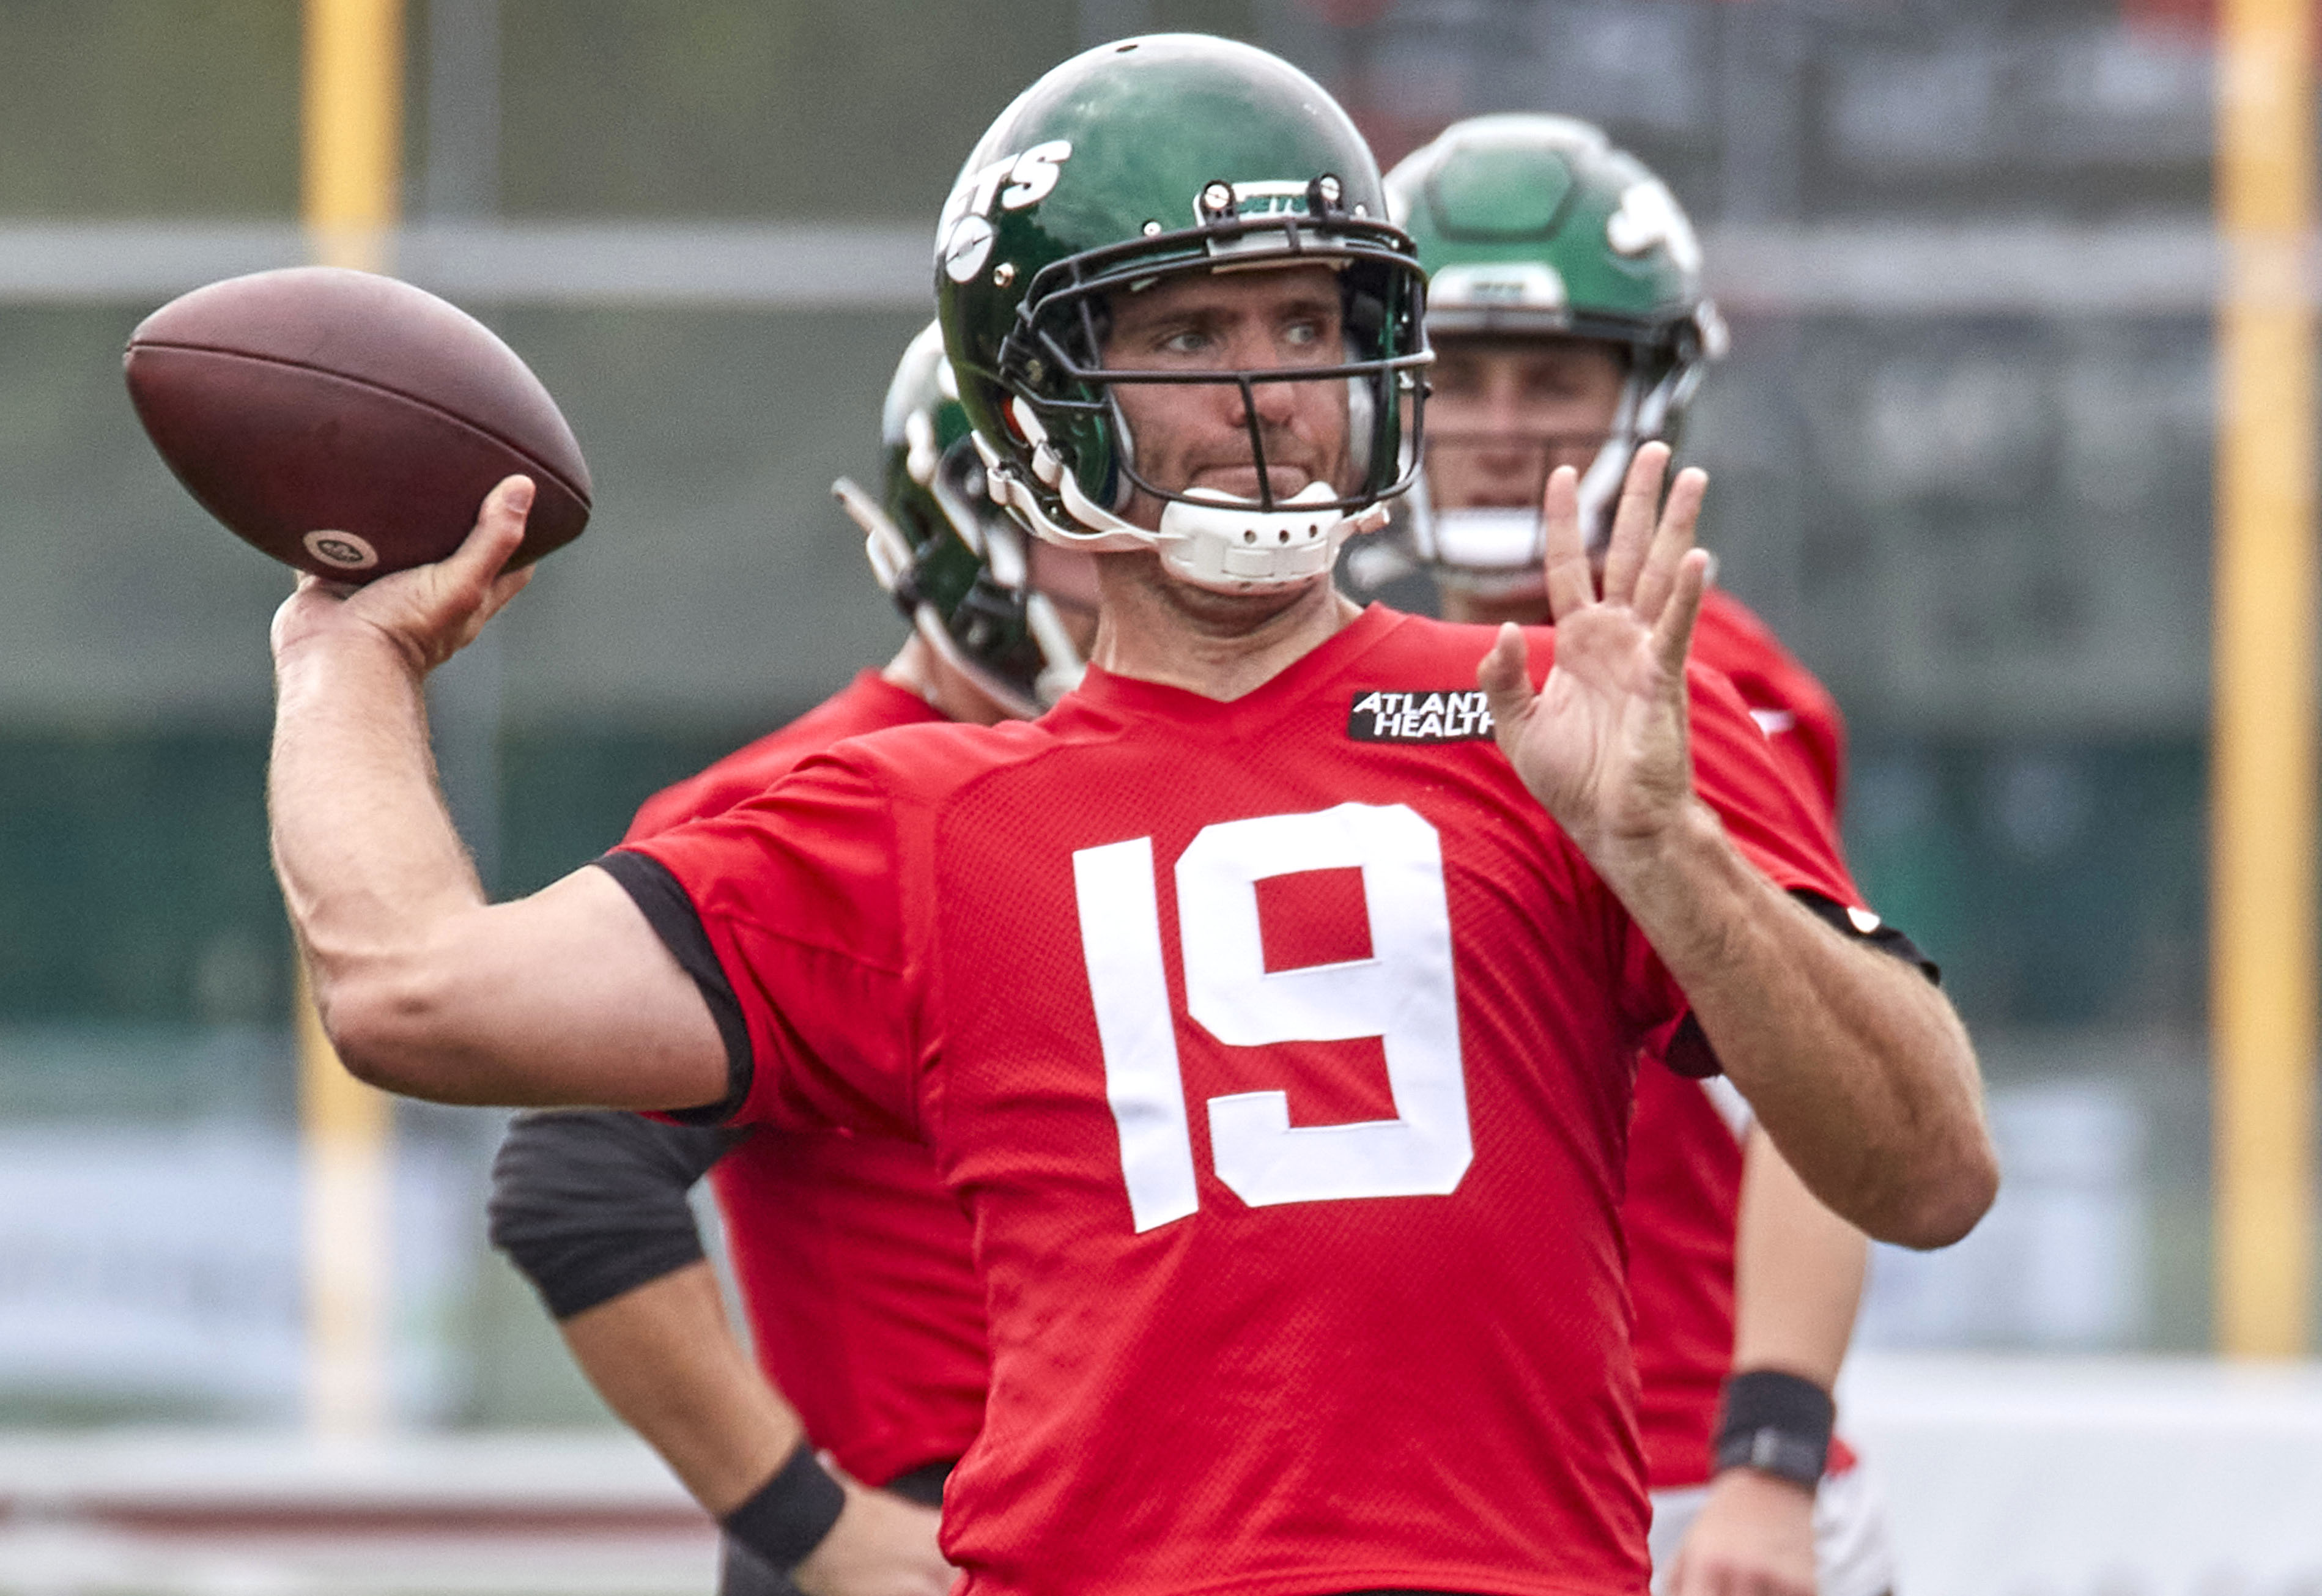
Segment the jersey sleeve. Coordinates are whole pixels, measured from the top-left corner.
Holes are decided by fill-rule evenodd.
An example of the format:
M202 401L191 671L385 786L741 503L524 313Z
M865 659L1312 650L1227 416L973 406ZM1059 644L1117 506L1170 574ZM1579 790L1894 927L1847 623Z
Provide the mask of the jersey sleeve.
M1825 686L1787 650L1769 627L1731 594L1714 586L1705 593L1694 635L1692 660L1723 671L1766 735L1778 764L1805 784L1809 796L1833 817L1841 812L1846 736L1843 716Z
M1833 818L1842 814L1846 753L1846 728L1842 712L1827 690L1801 667L1793 667L1779 685L1790 697L1790 724L1785 728L1769 729L1769 741L1777 754L1808 788L1822 809Z
M1842 858L1829 811L1780 767L1765 734L1723 673L1698 664L1688 667L1690 727L1696 791L1718 815L1733 844L1777 885L1791 892L1819 895L1844 907L1860 907L1861 898Z
M713 1011L736 1017L725 1025L735 1087L723 1107L732 1121L916 1136L919 990L900 888L903 873L891 798L877 781L844 760L815 758L749 803L661 834L626 844L621 853L647 860L681 892L700 935L694 941L666 910L646 913L708 998ZM635 896L633 870L612 872Z

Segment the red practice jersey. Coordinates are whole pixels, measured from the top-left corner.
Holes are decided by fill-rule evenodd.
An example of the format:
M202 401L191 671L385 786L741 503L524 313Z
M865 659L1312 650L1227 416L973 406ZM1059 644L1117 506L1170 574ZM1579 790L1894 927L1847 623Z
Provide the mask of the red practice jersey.
M768 1376L795 1404L811 1437L855 1476L875 1485L921 1465L960 1457L981 1427L988 1360L982 1291L972 1265L968 1222L919 1142L855 1135L845 1128L791 1129L761 1125L711 1172L758 1357ZM632 843L753 798L808 757L855 734L944 718L917 695L865 670L846 689L807 715L646 801L627 834Z
M1705 593L1692 642L1692 658L1725 674L1763 730L1779 762L1804 782L1834 827L1842 805L1846 733L1841 709L1823 684L1786 650L1770 628L1741 601L1714 587Z
M1640 1072L1628 1157L1628 1195L1623 1212L1630 1246L1630 1280L1636 1317L1635 1357L1641 1387L1640 1418L1650 1487L1657 1490L1698 1485L1711 1478L1714 1430L1733 1349L1735 1243L1748 1108L1727 1082L1689 1080L1652 1063ZM1728 676L1780 762L1834 830L1845 746L1843 722L1829 693L1741 602L1714 588L1706 596L1694 638L1693 658ZM1833 1446L1833 1469L1851 1459L1842 1445Z
M1295 1596L1386 1587L1537 1596L1642 1592L1646 1516L1617 1207L1635 1057L1682 1017L1682 998L1615 898L1519 782L1492 741L1475 670L1495 634L1373 608L1266 683L1231 703L1092 669L1083 688L1038 724L901 728L846 743L742 807L641 844L690 898L716 969L734 989L755 1065L743 1119L923 1133L971 1216L990 1314L993 1363L985 1425L947 1487L943 1545L973 1593ZM1736 842L1780 884L1855 901L1834 850L1722 678L1694 678L1696 782ZM1535 679L1549 666L1553 634L1531 634Z

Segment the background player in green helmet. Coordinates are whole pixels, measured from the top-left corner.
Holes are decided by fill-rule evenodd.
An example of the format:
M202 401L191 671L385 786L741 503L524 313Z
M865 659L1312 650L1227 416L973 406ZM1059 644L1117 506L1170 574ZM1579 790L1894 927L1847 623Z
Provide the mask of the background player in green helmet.
M1610 497L1641 443L1671 442L1725 333L1701 286L1701 248L1668 187L1593 126L1561 117L1504 114L1456 123L1388 174L1393 213L1415 238L1431 276L1428 329L1439 356L1426 439L1423 485L1399 544L1432 571L1450 617L1545 622L1549 602L1539 575L1540 487L1559 465L1577 470L1583 515L1597 540L1610 528ZM1829 1394L1850 1336L1865 1268L1864 1238L1815 1202L1724 1081L1689 1081L1650 1062L1639 1081L1624 1205L1658 1589L1674 1596L1745 1590L1812 1596L1876 1596L1892 1582L1882 1516L1857 1459L1829 1434ZM1695 657L1727 671L1778 753L1834 821L1843 728L1830 696L1734 598L1713 589L1696 627Z
M1434 569L1446 588L1488 604L1505 591L1524 599L1539 592L1540 489L1554 465L1576 467L1584 527L1601 543L1623 476L1642 442L1674 442L1709 361L1723 352L1727 330L1701 290L1701 250L1692 225L1665 185L1591 125L1560 117L1511 113L1460 122L1390 174L1390 202L1430 268L1428 334L1437 351L1424 485L1405 531L1410 553Z
M875 574L942 665L1008 716L1031 718L1043 712L1080 680L1096 604L1093 573L1084 560L1027 536L1019 524L995 510L944 348L940 325L931 322L905 351L882 414L883 495L876 500L848 479L835 483L834 493L866 534L866 552ZM983 719L983 715L954 713L954 719Z

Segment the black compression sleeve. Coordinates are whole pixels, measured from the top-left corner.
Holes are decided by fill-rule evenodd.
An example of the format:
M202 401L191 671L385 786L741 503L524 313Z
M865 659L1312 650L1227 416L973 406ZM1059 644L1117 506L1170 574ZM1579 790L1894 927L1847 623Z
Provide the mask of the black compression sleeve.
M746 1101L754 1078L754 1060L747 1028L738 1000L687 892L664 865L644 854L615 850L594 862L628 892L647 920L700 991L718 1029L727 1053L727 1094L718 1101L672 1112L670 1117L686 1124L716 1125L733 1117Z
M489 1209L490 1239L538 1290L553 1318L564 1319L699 1261L705 1255L687 1195L691 1186L747 1132L665 1124L620 1110L521 1113L512 1121L494 1162Z

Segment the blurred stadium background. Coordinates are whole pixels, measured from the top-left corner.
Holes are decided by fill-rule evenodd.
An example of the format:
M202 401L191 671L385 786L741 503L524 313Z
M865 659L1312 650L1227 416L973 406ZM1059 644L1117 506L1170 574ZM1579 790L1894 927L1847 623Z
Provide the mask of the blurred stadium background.
M435 690L445 784L490 884L526 891L607 847L644 794L821 698L899 636L826 486L873 470L876 404L897 351L928 313L927 229L962 153L1013 91L1079 44L1163 26L1229 32L1281 50L1339 91L1391 160L1457 115L1527 107L1589 116L1663 172L1696 219L1737 344L1696 412L1722 574L1836 690L1854 729L1849 844L1872 898L1935 954L1983 1049L2010 1183L1985 1227L1950 1254L1878 1259L1852 1408L1897 1499L1909 1593L1999 1596L2322 1591L2322 1374L2214 1364L2206 869L2216 304L2214 19L2194 0L411 0L403 10L401 219L391 262L500 329L562 400L598 476L595 525ZM293 0L0 0L0 1591L706 1591L709 1542L665 1476L609 1426L519 1282L483 1248L480 1194L495 1117L403 1106L394 1126L384 1397L376 1413L309 1431L290 953L264 851L265 623L286 582L183 496L137 432L116 374L126 332L162 299L213 278L308 258L301 221L301 6Z

